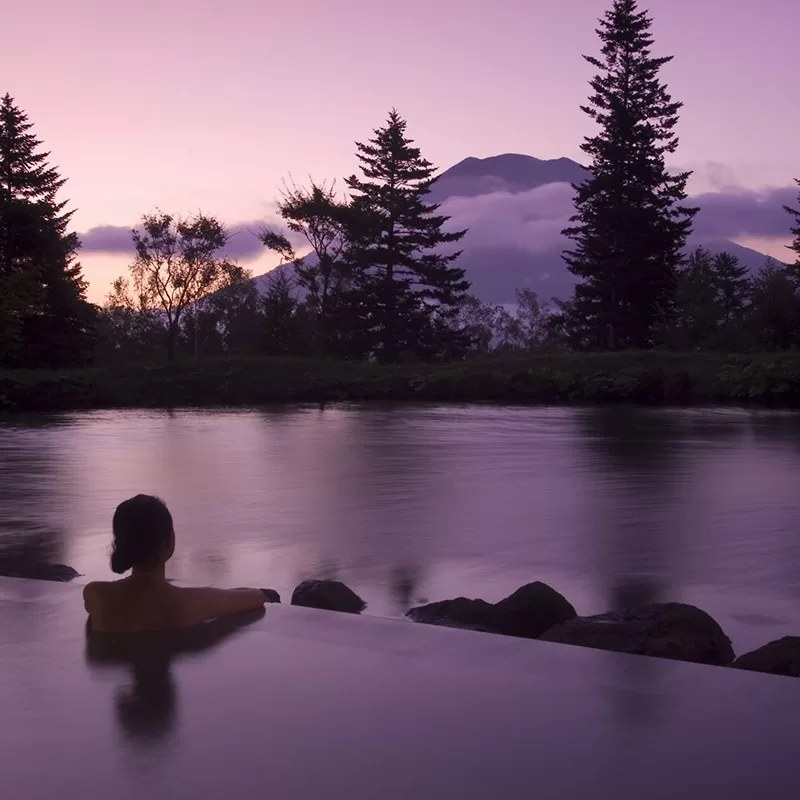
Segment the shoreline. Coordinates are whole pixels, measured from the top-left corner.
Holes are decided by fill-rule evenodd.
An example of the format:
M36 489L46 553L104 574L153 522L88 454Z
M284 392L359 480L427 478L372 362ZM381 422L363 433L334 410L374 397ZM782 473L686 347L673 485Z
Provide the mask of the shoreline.
M119 408L240 407L276 404L388 401L520 405L594 406L615 403L674 407L722 405L790 410L800 408L800 353L731 355L714 353L627 352L602 354L550 353L500 354L444 364L409 364L396 366L290 358L238 357L179 361L173 364L109 366L66 370L0 370L0 412L64 411Z

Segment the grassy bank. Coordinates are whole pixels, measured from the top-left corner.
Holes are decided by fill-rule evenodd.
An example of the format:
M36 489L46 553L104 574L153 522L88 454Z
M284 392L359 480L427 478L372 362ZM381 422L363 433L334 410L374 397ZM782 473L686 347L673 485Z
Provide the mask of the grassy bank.
M90 408L236 405L353 400L444 401L523 403L590 403L627 402L664 404L748 403L785 408L800 408L800 353L739 356L709 353L680 354L646 352L605 354L529 354L501 355L442 365L409 365L393 367L296 359L237 358L188 361L168 366L125 366L63 371L0 371L0 408L8 411L63 410Z

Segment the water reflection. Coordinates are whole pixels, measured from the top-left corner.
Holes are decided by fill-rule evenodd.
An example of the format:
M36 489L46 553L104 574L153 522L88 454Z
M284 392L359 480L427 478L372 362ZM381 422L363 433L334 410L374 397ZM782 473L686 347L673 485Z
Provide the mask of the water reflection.
M27 421L26 429L35 431L23 447L19 447L14 439L0 434L0 574L13 574L19 567L39 567L64 560L66 532L52 501L57 494L61 479L57 436L54 430L35 419Z
M645 602L660 602L670 590L676 552L681 508L684 504L681 481L685 473L683 446L676 418L671 416L650 416L647 412L621 407L592 409L582 419L585 444L596 466L598 477L599 505L596 553L598 563L602 565L608 607L612 609L625 608Z
M145 745L162 744L176 732L178 719L178 683L175 673L182 659L201 657L220 645L231 636L264 616L264 609L256 611L221 618L184 630L139 634L114 635L93 633L90 624L86 623L85 656L88 666L98 671L129 672L129 683L118 688L115 699L116 720L123 735L133 742Z
M303 524L313 532L313 544L295 576L295 582L314 577L355 580L362 583L395 586L397 572L416 577L404 594L411 598L433 543L430 523L441 500L440 482L447 479L447 464L436 463L436 444L417 416L381 405L368 413L354 414L335 409L306 419L302 431L296 429L288 439L284 425L278 440L271 425L264 430L272 445L272 453L290 475L303 477L302 493L308 497ZM409 607L410 600L401 600L402 592L390 591L401 612Z
M545 580L566 593L580 613L599 613L613 607L658 600L682 600L744 620L768 619L785 628L768 634L793 634L800 625L800 539L796 527L800 504L800 415L715 410L597 409L335 405L259 410L190 412L130 411L80 413L0 423L0 550L21 548L33 558L64 561L91 579L109 577L107 555L112 511L122 498L141 492L164 496L175 516L179 543L170 578L200 584L273 586L287 598L302 578L333 577L351 584L369 604L369 614L398 615L424 597L434 600L461 595L497 600L530 580ZM753 647L765 642L767 633L754 629Z
M623 663L614 659L612 668L615 678L613 684L608 690L613 713L623 724L616 727L618 734L626 740L619 744L623 747L630 745L637 737L660 728L663 717L669 710L666 700L668 699L659 683L667 672L662 659L645 657L626 659Z
M421 575L419 567L414 564L401 564L395 566L391 569L389 583L391 595L399 612L404 612L416 602L420 602L418 589L421 583Z

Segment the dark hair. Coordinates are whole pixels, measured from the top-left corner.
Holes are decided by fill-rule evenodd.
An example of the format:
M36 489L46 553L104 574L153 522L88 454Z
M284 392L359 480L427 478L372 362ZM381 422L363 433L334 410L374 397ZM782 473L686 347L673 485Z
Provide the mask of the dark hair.
M167 544L173 532L173 522L172 517L165 503L159 498L147 495L140 494L119 504L113 516L113 547L110 561L112 571L121 574L134 567L146 564L157 558Z

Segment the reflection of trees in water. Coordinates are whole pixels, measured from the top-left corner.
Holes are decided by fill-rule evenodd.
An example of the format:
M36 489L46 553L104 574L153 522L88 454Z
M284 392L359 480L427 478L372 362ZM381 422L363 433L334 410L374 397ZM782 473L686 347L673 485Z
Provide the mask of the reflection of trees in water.
M659 718L667 709L665 705L665 695L657 688L656 683L664 671L673 667L673 663L665 664L662 659L646 657L632 657L626 659L621 679L616 681L608 688L614 712L622 724L617 730L635 737L640 737L642 730L653 731L660 722ZM619 746L626 746L623 741Z
M332 559L319 560L315 565L307 564L301 565L296 579L297 583L307 580L341 580L340 574L341 570L338 562Z
M309 524L321 530L315 542L315 553L309 553L307 562L299 566L297 580L311 577L352 581L360 586L378 586L389 602L404 610L410 606L421 578L432 529L430 509L437 501L437 480L442 477L436 470L434 443L425 435L424 420L408 408L396 409L385 407L334 409L320 414L322 429L319 433L320 451L314 454L322 471L317 474L313 504L308 508ZM334 431L332 417L330 433L325 429L326 414L346 415L345 425Z
M800 414L759 410L717 409L683 412L679 418L692 445L702 447L697 459L701 466L694 492L700 520L692 520L694 532L701 543L695 563L702 577L735 592L745 585L755 586L757 594L769 595L785 593L794 599L800 596L800 539L797 535L797 474L800 469Z
M797 446L791 435L800 431L797 419L750 417L738 411L688 411L623 408L597 408L584 414L582 430L604 493L598 500L597 561L611 609L676 599L674 591L684 547L682 540L693 528L688 500L692 492L703 492L703 486L693 486L694 481L730 458L747 473L749 459L753 458L753 469L759 469L751 447L754 438L783 448ZM656 687L660 672L676 668L657 659L640 658L618 662L622 675L611 694L615 709L622 719L643 727L653 726L655 714L668 711ZM735 504L736 485L726 488ZM713 446L726 445L722 452L714 452ZM693 469L693 462L701 464L702 471Z
M21 564L43 565L63 560L65 549L65 530L58 520L64 515L59 509L62 502L57 453L43 424L27 427L0 430L0 568L3 562Z
M637 577L619 576L611 587L610 591L611 609L618 609L632 608L659 602L661 592L659 582L651 576Z
M800 415L796 412L787 413L775 412L754 412L749 419L749 430L754 440L760 444L764 444L783 450L796 457L800 456Z
M610 407L591 410L581 417L586 445L595 461L602 492L597 523L598 560L611 608L661 600L669 589L673 540L676 533L673 516L676 510L676 479L683 461L682 440L676 418L670 414L625 407Z
M265 612L261 609L253 612L232 615L187 629L137 634L94 634L87 621L85 654L87 665L93 669L113 671L120 670L129 672L130 684L119 687L115 700L116 717L122 733L133 742L144 745L157 744L169 739L176 731L178 718L178 692L175 672L183 659L197 657L211 651L229 637L262 617Z
M753 521L760 537L770 536L774 560L770 566L772 574L771 589L787 594L794 605L800 596L800 523L797 512L800 463L800 413L754 412L750 418L749 430L760 457L767 449L770 468L769 477L759 476L769 484L769 492L765 502L769 506L760 510L759 518Z
M395 562L384 566L379 570L365 570L371 582L385 582L388 586L388 593L397 613L403 613L419 600L418 595L422 571L418 563ZM359 572L358 567L353 568L344 558L345 564L343 568L339 563L328 560L311 567L303 567L299 572L296 579L298 583L308 579L331 580L341 580L346 582L351 574Z
M202 576L202 580L212 584L225 584L229 579L230 565L224 549L219 547L212 549L206 545L203 550L194 551L190 550L188 558L191 564L193 575Z
M399 612L407 611L417 600L418 596L418 588L421 582L421 570L418 564L399 564L391 568L390 592Z
M597 559L609 609L619 609L670 600L681 525L681 472L686 469L685 437L679 418L671 413L625 407L591 409L582 418L585 443L595 463L601 492L596 535ZM637 735L638 730L657 724L656 716L663 710L655 684L662 667L655 659L639 658L618 662L622 673L609 690L615 711L625 725L621 730Z

